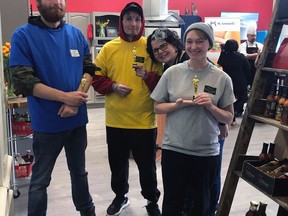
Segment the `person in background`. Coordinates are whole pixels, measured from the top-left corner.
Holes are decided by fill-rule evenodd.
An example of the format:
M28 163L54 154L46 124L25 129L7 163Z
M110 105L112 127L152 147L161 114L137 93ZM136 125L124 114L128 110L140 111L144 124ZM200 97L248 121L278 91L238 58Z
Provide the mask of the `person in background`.
M227 40L222 51L221 52L217 63L221 66L226 73L231 77L233 84L233 88L234 94L237 99L234 104L234 116L233 121L231 125L234 126L237 124L236 117L242 114L244 110L244 105L248 99L247 94L247 80L249 76L249 72L251 68L249 62L242 53L239 53L238 50L239 46L236 40L231 39Z
M33 131L33 151L35 158L30 182L28 202L28 216L45 216L47 209L47 189L51 180L51 175L57 158L62 149L65 149L66 157L72 185L72 198L77 211L80 211L81 216L95 216L95 207L89 191L88 182L88 174L85 168L85 152L87 145L87 136L86 125L88 121L86 104L88 95L85 93L88 89L96 68L92 61L87 42L80 30L62 21L66 10L66 0L37 0L37 6L41 16L30 17L27 24L20 27L13 33L11 45L10 66L16 95L27 96Z
M109 164L111 171L111 187L116 196L107 210L107 215L119 215L123 209L129 205L128 195L129 187L128 179L129 177L129 156L131 151L139 170L141 190L142 189L141 193L147 201L146 209L149 216L157 216L161 215L157 202L160 196L160 192L157 187L156 164L155 160L156 156L156 139L157 131L155 114L153 108L153 101L150 97L151 92L155 87L163 72L163 68L162 64L153 62L146 51L147 39L142 36L144 31L144 20L143 11L140 5L134 2L129 2L121 12L119 22L119 37L105 44L97 56L95 62L102 70L97 73L93 80L92 85L97 92L106 96L105 100L106 120L106 128Z
M176 64L181 63L189 59L189 57L183 48L183 46L177 32L170 30L166 28L160 28L155 30L148 36L147 41L147 51L154 62L159 62L164 63L164 72L171 66ZM219 158L220 156L219 170L211 191L211 208L215 210L217 209L221 188L221 169L222 155L225 138L228 136L228 125L226 124L219 123L220 134L219 135L220 151ZM183 210L183 216L190 215L193 208L191 204L192 203L190 195L191 195L190 190L187 190L187 196ZM207 60L212 63L209 59ZM160 129L158 126L158 131ZM165 128L160 128L163 130Z
M150 97L155 101L154 109L157 114L167 113L167 119L162 145L162 173L164 192L162 211L162 216L171 216L182 215L183 208L187 194L187 187L191 189L192 203L193 208L190 214L200 216L215 215L215 209L211 208L211 189L219 169L219 155L220 147L218 139L219 132L218 123L222 122L226 124L231 124L233 117L233 102L235 100L232 87L232 82L229 76L207 60L207 51L213 47L213 30L211 26L204 23L201 22L192 24L188 27L184 34L185 50L190 59L168 68L162 76Z
M256 25L252 25L252 24L248 26L247 31L247 40L244 42L240 44L240 48L239 49L240 53L244 54L244 55L248 60L250 64L251 69L250 70L249 77L247 81L248 88L249 92L252 86L256 71L255 62L256 59L258 55L262 52L263 46L263 44L258 42L256 42L256 38L257 34L256 29ZM240 116L243 114L241 113L237 113L236 116Z

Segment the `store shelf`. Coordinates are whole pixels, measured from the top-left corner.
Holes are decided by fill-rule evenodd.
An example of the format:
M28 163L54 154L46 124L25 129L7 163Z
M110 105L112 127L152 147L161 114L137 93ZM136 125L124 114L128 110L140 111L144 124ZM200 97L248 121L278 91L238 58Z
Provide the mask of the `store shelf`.
M217 211L217 216L229 216L231 207L236 190L239 178L243 179L249 184L267 196L285 209L288 216L288 196L278 197L271 196L281 194L281 188L277 187L279 184L268 187L270 182L275 182L273 178L263 175L256 169L253 170L253 165L247 165L244 169L245 178L243 178L241 170L242 165L239 161L243 164L244 156L246 155L250 142L251 137L256 123L263 123L275 127L279 130L274 138L274 143L277 143L277 148L275 151L275 157L280 159L288 156L288 126L282 124L277 120L263 116L266 105L269 88L276 83L283 85L288 85L288 69L282 69L272 68L273 63L275 58L276 50L284 24L288 24L288 0L276 0L274 6L273 14L264 45L259 61L252 88L243 118L241 123L228 170L220 199L220 202ZM262 191L267 188L272 190L266 190L270 192L270 194L264 191ZM259 178L267 181L259 183ZM254 184L246 179L255 180ZM259 145L259 154L261 149ZM261 184L265 183L265 187ZM277 189L277 194L274 189Z

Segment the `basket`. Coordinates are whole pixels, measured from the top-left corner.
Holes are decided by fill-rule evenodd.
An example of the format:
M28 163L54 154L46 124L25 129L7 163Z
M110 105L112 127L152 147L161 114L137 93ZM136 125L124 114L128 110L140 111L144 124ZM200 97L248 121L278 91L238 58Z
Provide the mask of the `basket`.
M29 135L33 133L33 131L31 127L31 122L19 121L13 121L12 119L12 134L15 135Z
M15 177L18 178L22 178L29 177L31 173L32 169L32 165L34 164L29 163L31 164L26 164L16 165L14 166L15 172Z

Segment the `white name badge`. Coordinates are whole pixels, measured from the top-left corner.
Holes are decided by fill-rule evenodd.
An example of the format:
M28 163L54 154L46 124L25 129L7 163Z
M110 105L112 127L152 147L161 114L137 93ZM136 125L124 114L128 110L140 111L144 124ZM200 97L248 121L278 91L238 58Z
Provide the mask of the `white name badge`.
M71 56L74 57L79 57L80 55L78 51L79 50L70 50Z

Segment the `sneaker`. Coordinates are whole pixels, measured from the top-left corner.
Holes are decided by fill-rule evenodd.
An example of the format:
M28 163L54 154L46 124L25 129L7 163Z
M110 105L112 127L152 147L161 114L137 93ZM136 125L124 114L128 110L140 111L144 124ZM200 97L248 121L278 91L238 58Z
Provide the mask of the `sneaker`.
M126 208L130 203L127 197L117 197L117 195L109 206L107 210L107 216L115 216L120 215L120 214L124 208Z
M95 211L95 206L92 206L91 208L84 212L81 211L80 214L80 216L96 216Z
M161 214L157 203L149 203L146 207L146 208L148 215L149 216L161 216Z

